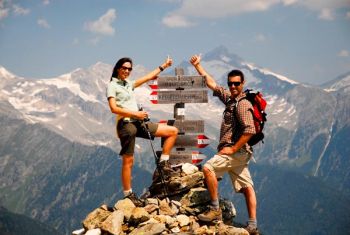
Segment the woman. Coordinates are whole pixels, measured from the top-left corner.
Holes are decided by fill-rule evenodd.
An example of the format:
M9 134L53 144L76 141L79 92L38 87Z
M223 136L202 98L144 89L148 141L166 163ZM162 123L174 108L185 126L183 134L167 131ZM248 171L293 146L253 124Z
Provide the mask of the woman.
M172 59L168 56L164 63L146 75L134 81L129 81L128 78L133 68L133 64L131 58L122 58L116 63L109 83L107 87L107 98L111 112L117 114L117 133L121 143L122 169L121 179L125 198L129 198L137 206L142 206L143 202L133 193L131 183L132 168L134 160L135 137L148 138L148 134L145 129L141 126L143 120L144 120L148 117L148 113L144 111L139 111L134 93L134 89L153 79L161 72L172 65ZM148 129L153 137L164 137L165 139L163 146L162 154L160 158L160 166L164 173L170 175L173 171L169 163L169 158L170 152L176 141L178 131L176 127L165 125L164 124L160 125L149 122L147 124Z

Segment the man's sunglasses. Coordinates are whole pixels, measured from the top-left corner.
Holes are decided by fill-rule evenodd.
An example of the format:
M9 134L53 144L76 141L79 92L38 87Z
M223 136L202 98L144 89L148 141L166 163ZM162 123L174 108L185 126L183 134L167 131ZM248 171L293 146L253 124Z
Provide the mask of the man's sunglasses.
M128 72L132 71L132 68L130 67L121 66L121 69L126 70L130 71Z
M231 87L233 84L236 88L237 87L241 85L241 82L228 82L228 86Z

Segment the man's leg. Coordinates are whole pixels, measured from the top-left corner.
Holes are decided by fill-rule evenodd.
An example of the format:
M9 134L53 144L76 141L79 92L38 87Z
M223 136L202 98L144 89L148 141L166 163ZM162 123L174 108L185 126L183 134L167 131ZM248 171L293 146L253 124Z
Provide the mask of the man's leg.
M204 167L203 170L204 175L206 184L210 195L211 201L217 201L218 199L218 182L215 173L211 171L206 167Z
M218 186L217 175L217 171L222 172L226 171L228 160L228 159L224 157L219 155L215 155L214 157L207 161L208 162L204 165L203 170L204 175L206 184L210 195L211 200L211 204L208 210L202 214L198 215L199 220L203 221L208 222L215 220L222 220L222 213L219 204Z
M256 219L256 213L257 203L256 196L254 188L250 186L250 187L243 188L242 191L245 197L249 219L257 220Z

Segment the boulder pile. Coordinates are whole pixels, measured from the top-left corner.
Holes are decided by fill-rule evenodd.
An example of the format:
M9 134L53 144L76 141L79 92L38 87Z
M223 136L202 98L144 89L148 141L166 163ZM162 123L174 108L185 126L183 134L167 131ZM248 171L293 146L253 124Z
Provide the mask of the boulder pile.
M166 181L160 182L153 182L148 192L143 195L145 203L144 207L136 207L130 199L125 199L117 201L113 208L103 205L89 213L83 222L83 229L72 232L73 235L122 235L127 234L131 235L182 234L216 234L249 235L245 229L232 226L232 220L236 213L233 203L224 199L220 199L220 205L223 215L223 221L215 221L211 223L204 223L197 218L197 215L205 211L210 201L209 193L204 186L204 179L203 174L196 166L189 164L184 164L179 170L178 176L166 177Z

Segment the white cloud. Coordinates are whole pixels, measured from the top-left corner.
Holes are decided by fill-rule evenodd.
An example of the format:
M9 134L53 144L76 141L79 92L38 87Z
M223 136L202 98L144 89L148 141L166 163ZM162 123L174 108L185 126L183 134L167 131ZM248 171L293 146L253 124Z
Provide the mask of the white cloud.
M322 9L319 15L319 18L325 20L334 20L334 15L332 14L334 14L332 10L327 8L323 8L325 9Z
M173 27L187 27L194 26L195 24L190 22L184 17L180 15L177 15L171 14L163 18L162 23L167 26L172 28Z
M9 10L10 9L4 8L0 8L0 20L6 18L8 16Z
M257 34L255 37L255 40L259 42L263 42L267 40L266 39L265 35L261 34Z
M350 19L350 11L346 13L346 19Z
M88 43L93 45L97 45L99 43L100 39L99 37L94 37L96 38L92 38L88 40Z
M163 24L169 27L188 27L196 25L193 21L196 18L206 18L211 19L228 17L251 12L265 11L276 5L280 4L286 7L296 5L307 8L307 9L320 12L319 18L329 20L334 19L334 13L338 8L350 7L350 0L334 0L330 1L326 0L248 0L215 0L217 1L209 0L181 0L177 1L179 8L167 14L162 20Z
M37 24L42 27L47 29L51 28L51 27L46 20L41 18L42 19L38 19L37 22Z
M43 0L43 4L45 5L49 5L50 3L50 1L48 0Z
M339 57L349 57L350 54L348 50L341 50L338 54Z
M16 4L14 4L13 6L12 4L13 11L15 15L25 15L29 14L30 10L30 9L23 8L20 6Z
M72 44L74 45L78 45L80 42L81 41L77 38L74 38Z
M90 22L86 22L84 26L85 29L89 31L97 34L108 35L114 35L115 31L115 30L111 25L115 19L116 17L116 13L115 9L109 9L105 14L101 16L98 20Z

